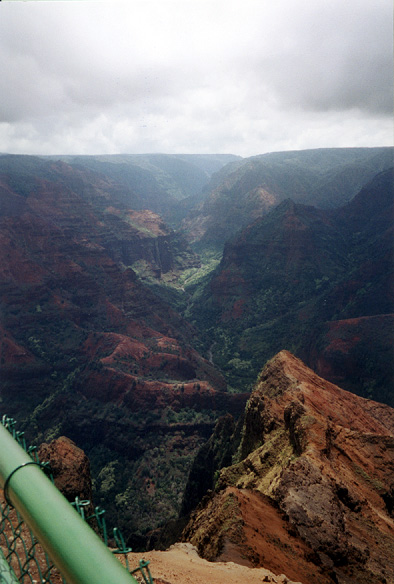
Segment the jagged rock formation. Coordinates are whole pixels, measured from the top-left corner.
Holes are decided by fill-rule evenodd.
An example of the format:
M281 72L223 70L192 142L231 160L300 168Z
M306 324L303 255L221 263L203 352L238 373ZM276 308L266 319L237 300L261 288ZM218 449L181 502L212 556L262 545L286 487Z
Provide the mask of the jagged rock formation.
M285 570L287 577L309 583L368 584L394 581L394 505L394 410L387 406L355 396L322 379L287 351L282 351L271 360L262 371L246 408L241 440L235 464L222 469L215 488L192 514L190 521L183 534L183 539L196 545L201 555L212 560L228 560L232 558L236 561L271 569L275 574Z

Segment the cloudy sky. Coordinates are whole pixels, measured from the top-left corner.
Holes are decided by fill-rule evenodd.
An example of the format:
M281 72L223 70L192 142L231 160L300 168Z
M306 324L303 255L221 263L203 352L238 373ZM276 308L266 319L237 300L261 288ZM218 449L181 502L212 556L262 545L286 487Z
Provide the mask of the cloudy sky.
M248 156L271 151L323 147L393 145L392 45L392 0L224 0L109 0L105 2L71 0L66 1L1 1L0 6L0 152L39 154L75 153L80 154L155 152L215 153L226 152Z

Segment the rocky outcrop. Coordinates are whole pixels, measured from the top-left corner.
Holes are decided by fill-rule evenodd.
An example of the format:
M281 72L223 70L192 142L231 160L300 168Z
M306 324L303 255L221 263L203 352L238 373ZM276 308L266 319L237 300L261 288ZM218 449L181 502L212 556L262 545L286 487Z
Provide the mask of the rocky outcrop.
M332 580L327 573L313 562L314 550L292 532L286 517L269 498L256 491L227 487L215 495L211 493L193 515L193 519L183 532L183 538L194 543L201 557L213 562L233 562L240 565L267 569L277 575L285 573L288 579L307 584L331 584Z
M92 483L90 471L90 463L88 458L84 452L71 440L64 436L62 436L48 443L42 443L38 451L38 455L41 462L49 462L54 481L56 486L70 502L74 502L77 496L81 500L85 500L92 501Z
M389 550L394 548L393 490L394 486L394 409L356 396L322 379L287 351L282 351L271 360L263 370L246 408L238 459L234 464L221 470L214 492L197 508L184 532L184 539L193 543L204 557L218 560L233 557L276 571L275 560L286 550L292 556L290 577L305 582L333 582L344 584L394 582L394 560Z

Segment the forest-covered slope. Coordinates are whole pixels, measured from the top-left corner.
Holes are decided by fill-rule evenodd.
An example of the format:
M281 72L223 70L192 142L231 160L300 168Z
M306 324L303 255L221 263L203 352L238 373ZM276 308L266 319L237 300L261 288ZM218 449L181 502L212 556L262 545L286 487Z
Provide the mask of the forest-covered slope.
M393 297L393 172L389 170L378 175L347 205L335 210L325 210L299 204L289 200L283 201L267 215L257 219L226 244L222 261L204 287L196 289L190 315L206 335L206 346L213 352L213 360L223 371L234 388L243 388L253 381L262 363L283 348L293 351L331 379L360 394L394 404L392 347L394 310Z

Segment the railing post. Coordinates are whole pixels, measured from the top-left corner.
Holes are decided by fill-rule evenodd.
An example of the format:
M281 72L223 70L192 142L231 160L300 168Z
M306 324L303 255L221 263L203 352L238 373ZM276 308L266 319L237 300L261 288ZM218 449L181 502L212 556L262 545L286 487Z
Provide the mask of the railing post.
M19 445L4 426L0 423L0 486L6 489L5 495L21 515L63 576L69 584L137 584L137 582L113 555L95 533L83 520L61 493L47 478L39 467Z

